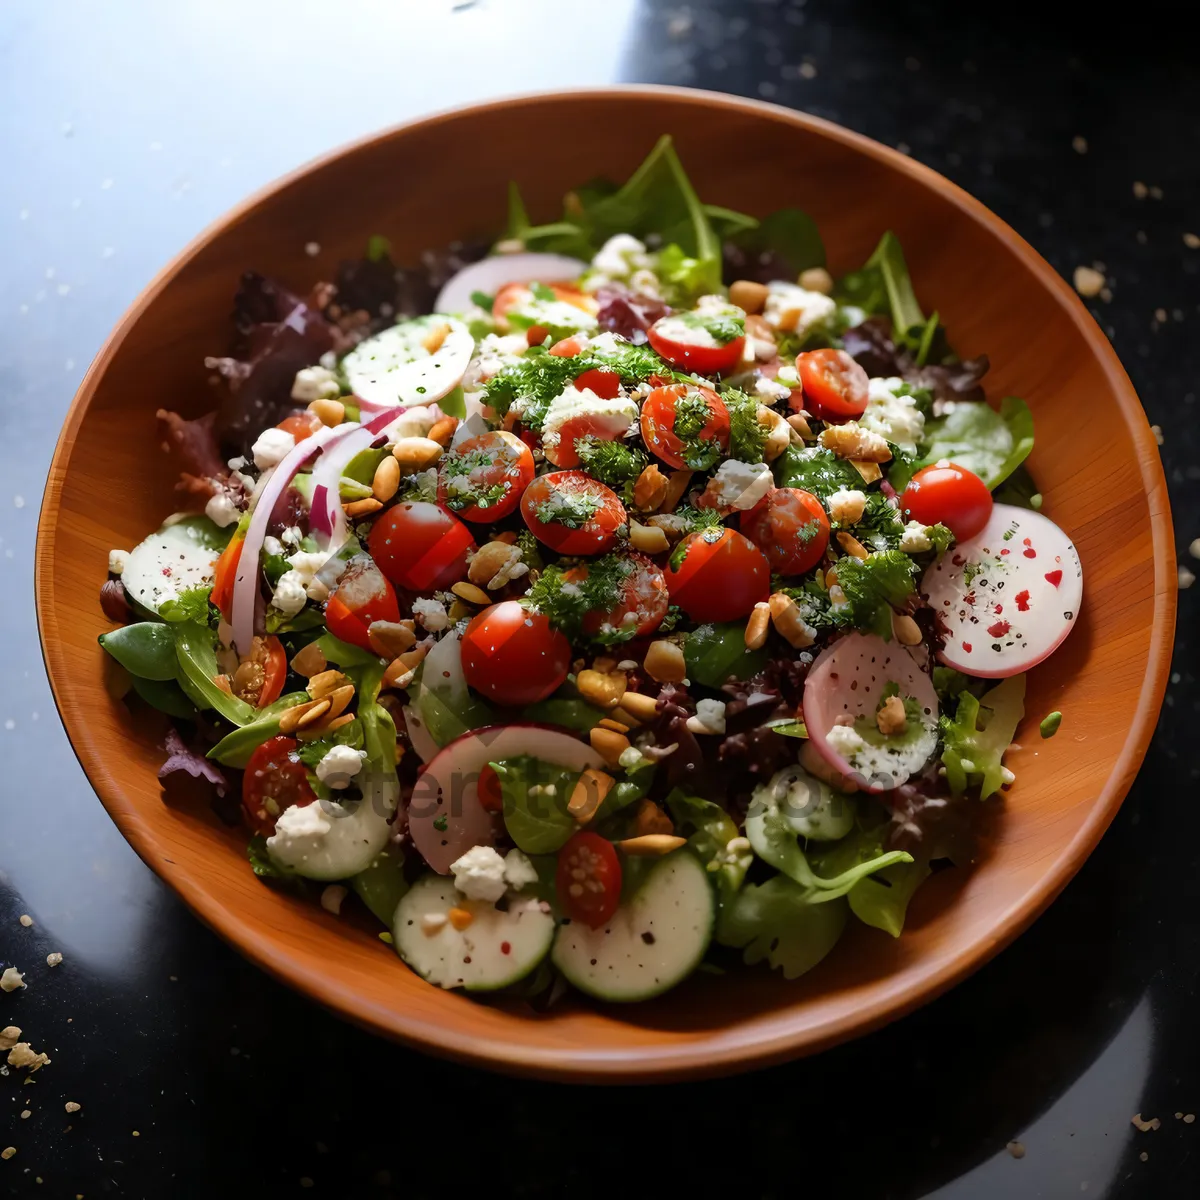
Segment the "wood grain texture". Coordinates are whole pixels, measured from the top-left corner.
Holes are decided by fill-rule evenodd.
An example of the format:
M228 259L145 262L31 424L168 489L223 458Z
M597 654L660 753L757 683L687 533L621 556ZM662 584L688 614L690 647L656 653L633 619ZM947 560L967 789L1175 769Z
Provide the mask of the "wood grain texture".
M444 114L369 139L310 165L244 204L200 237L146 289L110 337L81 385L53 460L39 525L37 595L43 649L56 699L76 752L107 810L142 858L209 924L256 963L354 1022L436 1053L525 1074L590 1081L655 1080L731 1072L814 1051L878 1026L931 999L986 961L1031 922L1071 878L1110 822L1147 749L1166 684L1174 621L1175 569L1164 477L1140 404L1111 347L1072 291L1014 231L952 184L901 155L818 120L755 102L666 88L627 88L519 98ZM905 248L919 297L941 313L961 354L990 354L989 395L1024 395L1038 423L1032 467L1049 513L1075 540L1084 566L1085 609L1065 647L1032 674L1021 748L1008 760L1018 776L1004 815L974 868L942 872L919 892L899 941L857 925L819 970L791 985L762 969L696 979L659 1001L622 1010L571 1003L547 1016L432 989L401 965L366 926L355 926L258 884L244 861L244 839L200 813L165 806L156 779L160 730L140 727L104 691L96 636L109 628L96 601L110 546L131 547L175 507L173 471L154 443L154 410L164 404L194 416L212 406L202 358L226 347L231 299L241 272L251 266L303 290L379 232L389 236L400 262L457 238L497 231L509 178L519 179L535 219L551 218L565 189L596 175L624 178L662 132L671 132L704 199L762 214L791 203L807 209L822 227L834 273L860 265L885 229L895 229ZM1055 708L1067 714L1060 735L1048 743L1037 738L1037 719ZM314 261L303 252L311 240L323 248Z

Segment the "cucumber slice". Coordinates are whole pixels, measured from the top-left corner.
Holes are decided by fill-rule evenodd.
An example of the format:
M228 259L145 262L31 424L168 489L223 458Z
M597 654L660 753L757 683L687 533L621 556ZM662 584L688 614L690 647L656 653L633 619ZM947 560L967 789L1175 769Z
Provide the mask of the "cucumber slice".
M348 385L357 396L381 409L400 404L431 404L457 389L474 351L474 338L459 320L434 314L404 321L362 342L343 359L341 365ZM426 345L442 326L448 329L432 355Z
M714 896L704 867L690 851L680 848L657 863L632 897L621 905L610 922L595 931L578 921L562 925L551 958L565 977L580 990L598 999L625 1002L647 999L663 993L686 978L701 961L712 937L715 912Z
M203 515L192 515L165 526L142 541L129 554L121 578L127 597L142 611L157 614L163 602L177 599L182 592L212 585L214 563L229 539L231 531L221 529Z
M414 884L397 906L393 928L394 945L401 958L420 976L439 987L491 992L522 980L544 960L556 935L554 919L535 899L513 898L505 912L489 904L466 900L449 879L430 874ZM445 917L451 908L465 908L473 914L473 922L460 932L447 919L434 933L427 933L423 917Z

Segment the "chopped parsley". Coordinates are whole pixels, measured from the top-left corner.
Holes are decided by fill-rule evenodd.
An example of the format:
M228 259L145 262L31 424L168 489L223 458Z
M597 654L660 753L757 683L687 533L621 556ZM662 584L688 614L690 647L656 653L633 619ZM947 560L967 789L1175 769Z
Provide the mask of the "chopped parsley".
M181 591L176 598L165 601L159 606L159 614L166 622L173 623L190 621L202 624L210 624L210 598L211 589L207 587L199 587Z
M612 553L567 571L557 566L546 567L527 594L527 602L534 610L547 616L553 625L573 639L590 636L592 640L612 643L630 639L636 630L636 621L626 629L614 629L594 635L584 635L581 626L590 612L603 613L615 609L621 600L626 580L638 567L628 556Z
M536 519L545 524L555 523L569 529L580 529L590 521L603 504L603 497L588 491L574 489L568 490L554 489L547 498L533 507Z
M672 431L682 444L680 457L691 470L707 470L715 466L722 456L722 447L716 439L701 436L713 417L709 400L699 390L691 389L674 402Z
M841 626L850 626L877 634L887 640L891 638L891 619L890 606L902 606L914 591L914 564L911 558L898 550L893 549L873 554L862 560L847 556L837 561L837 583L845 595L846 603L831 610L834 622Z
M677 520L685 523L687 533L697 532L701 530L719 527L723 526L723 519L717 510L708 508L700 509L686 504L678 506L673 515Z
M530 284L530 291L535 299L543 302L550 303L555 302L558 298L552 288L539 282L534 282Z
M494 296L478 290L471 293L470 299L472 304L485 311L491 314L494 302Z
M619 441L609 441L587 435L575 440L575 449L582 467L594 478L617 491L627 503L631 500L633 484L648 464L648 456L641 450Z
M764 448L768 433L767 428L758 421L759 400L738 389L727 389L722 396L730 415L729 457L750 464L756 464L764 461Z
M778 486L797 488L809 492L825 502L833 492L843 489L862 489L863 483L856 470L846 461L837 457L830 451L820 447L789 447L777 461L774 468Z
M725 345L737 338L745 335L745 319L731 311L691 311L676 315L675 319L687 327L705 331L720 345Z
M491 451L474 449L466 452L453 452L443 457L442 468L445 478L445 504L455 511L473 507L486 509L496 504L506 496L514 484L508 479L494 480L493 466L502 464ZM475 471L481 472L476 479L470 478Z
M672 571L678 571L683 564L691 547L685 536L673 549L669 559L669 565ZM724 532L724 528L720 523L719 516L716 523L704 527L699 531L705 542L712 543L718 541ZM696 513L700 510L690 510Z

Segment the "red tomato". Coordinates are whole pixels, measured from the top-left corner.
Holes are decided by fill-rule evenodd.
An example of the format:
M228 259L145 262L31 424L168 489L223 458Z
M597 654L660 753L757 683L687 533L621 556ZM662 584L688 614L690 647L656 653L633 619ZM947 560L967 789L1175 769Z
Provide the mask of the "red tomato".
M550 335L550 330L544 325L536 324L529 327L526 331L526 341L528 346L542 346Z
M556 870L556 889L561 906L570 919L579 921L594 929L600 928L613 916L619 905L622 876L621 865L613 844L596 833L583 831L572 836L559 851Z
M233 590L243 544L243 537L233 537L217 560L214 570L214 582L210 598L211 602L219 609L225 619L229 619Z
M432 503L413 501L395 505L378 516L368 538L369 552L388 579L397 586L413 592L427 592L440 588L447 588L465 577L468 557L476 549L474 538L466 525L443 507Z
M641 431L646 445L654 454L673 468L708 469L717 463L729 445L730 415L722 399L710 389L685 383L655 388L646 398L641 409Z
M462 636L461 659L467 683L492 701L504 706L523 706L535 703L551 695L567 678L571 660L571 647L567 637L552 628L546 616L531 612L516 601L505 601L485 609L472 619Z
M235 695L252 706L262 708L274 702L281 694L287 671L287 656L282 644L277 637L268 635L253 637L249 654L243 658L233 678ZM247 663L253 664L259 670L243 672L239 669Z
M397 598L392 586L377 565L368 555L356 555L348 564L326 604L325 617L330 632L343 641L370 650L368 631L371 624L376 621L399 622L400 616Z
M497 774L489 763L482 768L476 785L477 793L481 806L487 811L499 813L503 811L503 796L499 778Z
M618 600L609 609L589 611L582 623L583 633L589 637L618 630L634 637L649 636L661 623L669 609L670 599L663 570L649 558L641 554L629 554L623 562L629 569L622 583ZM567 571L565 581L579 583L587 578L588 567L583 566Z
M323 427L323 424L314 412L304 411L286 418L279 423L277 428L292 434L297 444Z
M516 435L503 431L491 431L463 440L442 457L438 470L438 502L465 520L495 522L514 511L525 489L534 477L534 461L529 447Z
M970 470L952 463L946 467L928 466L916 472L903 493L900 502L903 515L927 525L942 524L950 528L958 542L964 541L981 532L991 518L993 499L984 481Z
M652 348L663 358L678 368L704 376L722 375L732 371L742 359L745 345L745 335L740 335L722 344L701 327L689 328L686 315L682 318L677 315L660 318L647 330L647 338Z
M697 622L715 622L736 620L749 614L758 602L766 601L770 593L770 565L757 546L742 534L724 527L716 527L691 534L683 540L672 555L666 576L671 600Z
M574 357L582 353L586 346L586 335L576 334L558 341L550 347L549 354L561 357Z
M559 553L567 555L587 555L603 553L616 541L617 530L627 522L626 511L616 493L606 486L580 471L559 471L540 476L527 488L521 502L522 513L529 528L540 541Z
M602 367L595 367L584 372L576 378L574 386L579 390L590 390L596 395L604 399L616 399L620 392L620 378L616 371Z
M774 572L783 575L796 575L808 571L820 561L829 542L830 524L826 511L818 498L810 493L797 488L775 488L754 507L741 517L740 526L742 532L762 550Z
M493 301L492 314L498 325L503 329L508 328L507 314L514 309L527 305L534 299L532 289L524 282L513 282L506 285L498 291ZM559 283L546 285L553 292L556 299L569 304L593 315L598 311L598 304L594 297L571 286Z
M845 351L827 348L803 353L797 357L796 366L802 387L807 411L820 419L838 424L861 416L867 407L869 378L865 370Z
M245 820L254 832L265 837L273 835L277 818L288 808L295 805L303 807L314 802L316 798L309 784L307 769L294 754L297 748L297 740L283 736L276 736L259 745L252 753L244 773L242 787L242 806Z

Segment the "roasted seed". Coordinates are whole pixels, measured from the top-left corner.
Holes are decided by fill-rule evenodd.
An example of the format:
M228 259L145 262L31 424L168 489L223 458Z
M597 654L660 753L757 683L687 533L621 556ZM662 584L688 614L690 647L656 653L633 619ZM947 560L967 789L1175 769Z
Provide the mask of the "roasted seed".
M349 679L339 669L328 669L310 677L306 690L311 698L315 700L321 699L330 694L337 689L349 683Z
M458 426L458 419L452 416L444 416L434 423L427 435L429 439L443 446L448 446Z
M636 828L638 836L657 835L671 835L675 830L671 819L658 804L648 799L643 799L639 805L636 816Z
M673 512L680 502L690 485L694 473L689 470L678 470L672 472L669 477L665 496L658 510L665 513Z
M632 856L662 856L687 844L685 838L664 834L646 834L618 841L617 846L626 854Z
M729 287L729 299L731 303L741 308L748 314L757 314L763 311L769 294L769 290L766 285L753 280L736 280Z
M408 474L424 470L440 459L444 448L438 442L426 437L405 437L397 441L392 452L403 473Z
M610 709L619 704L626 691L627 681L625 673L621 671L602 672L594 669L586 669L577 673L576 686L581 696L587 701L602 709Z
M670 548L670 543L665 532L659 527L648 525L643 525L630 518L629 525L629 542L634 549L649 555L664 553Z
M367 497L344 505L345 514L352 518L369 515L382 509L383 505L379 500L373 497Z
M765 643L769 630L769 625L771 613L770 606L766 601L756 603L748 621L744 637L745 645L748 650L756 650L761 648Z
M478 606L488 606L493 602L484 590L474 584L465 581L456 583L450 589L452 593L467 603Z
M368 642L372 651L382 657L390 660L412 647L416 642L415 630L412 623L377 621L371 624L368 629Z
M303 677L311 677L317 675L325 670L327 665L324 653L316 642L312 642L297 652L291 663L292 670Z
M839 545L846 554L860 560L864 560L869 557L869 553L863 545L847 531L839 531L836 535L836 539Z
M580 825L587 824L595 815L615 782L613 777L604 772L589 768L581 774L573 789L568 804L568 811Z
M893 612L892 619L893 630L897 640L901 645L912 646L919 645L922 641L922 636L920 628L915 620L911 616Z
M374 474L372 485L372 491L374 498L382 503L386 503L394 497L398 490L401 477L399 464L393 456L387 456L381 460Z
M318 417L325 427L334 427L341 424L345 418L345 405L341 400L323 398L312 401L308 406L308 410Z
M607 764L614 767L619 766L620 755L632 745L627 737L614 731L596 726L590 731L589 740L592 747L604 760Z
M640 474L635 484L633 493L634 505L638 510L645 512L655 511L662 503L667 494L668 486L667 478L656 464L650 464Z
M628 714L637 722L644 724L654 719L657 714L657 698L634 692L626 692L622 698L620 708L621 712Z
M679 646L673 642L660 639L650 644L644 660L644 669L651 678L661 683L681 683L686 676L686 663L683 652Z

